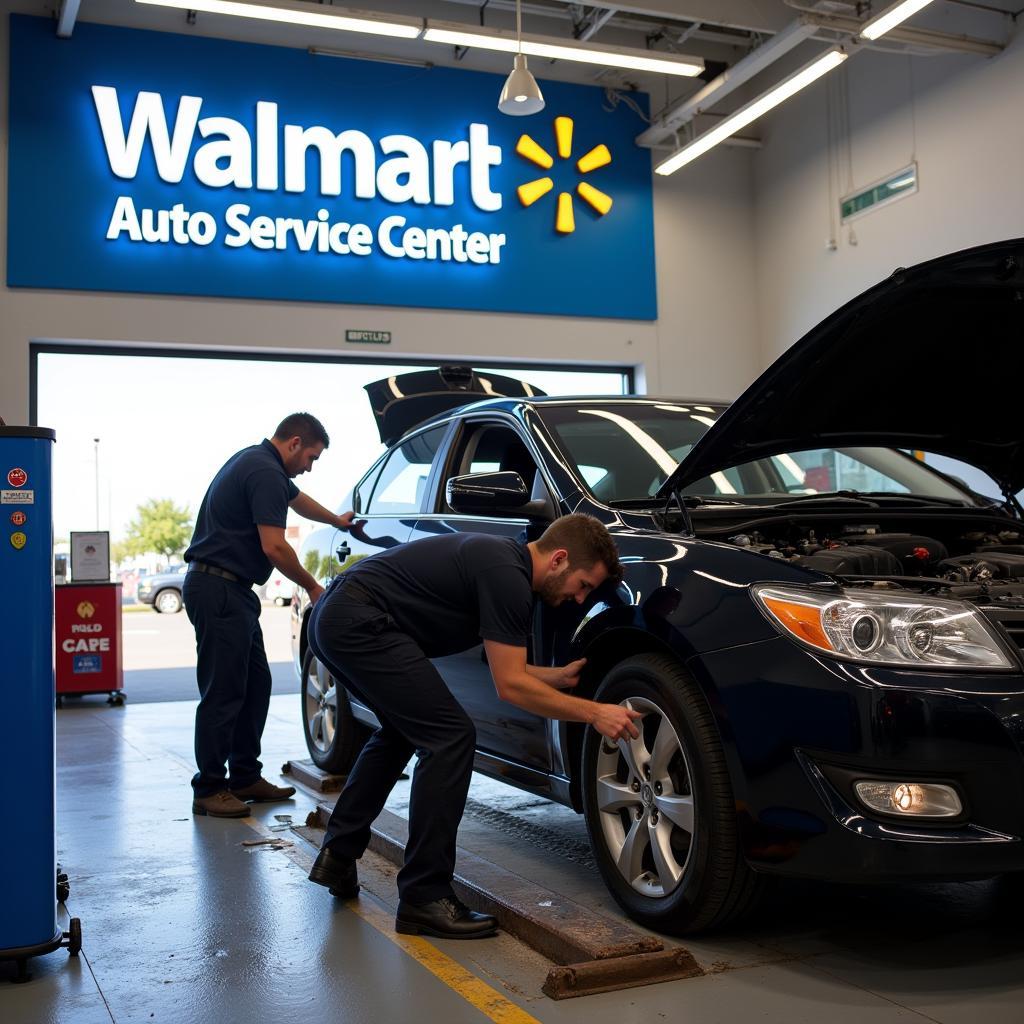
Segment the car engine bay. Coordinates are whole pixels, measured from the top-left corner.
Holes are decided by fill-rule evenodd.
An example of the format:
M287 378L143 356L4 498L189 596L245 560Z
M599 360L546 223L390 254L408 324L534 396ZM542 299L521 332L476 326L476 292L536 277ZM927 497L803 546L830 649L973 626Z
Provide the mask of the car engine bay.
M1012 523L966 523L951 516L952 521L930 520L924 532L902 532L882 523L813 521L801 517L745 524L747 528L720 538L739 548L853 582L860 581L881 587L902 587L987 604L998 601L1024 607L1024 529L1014 529Z

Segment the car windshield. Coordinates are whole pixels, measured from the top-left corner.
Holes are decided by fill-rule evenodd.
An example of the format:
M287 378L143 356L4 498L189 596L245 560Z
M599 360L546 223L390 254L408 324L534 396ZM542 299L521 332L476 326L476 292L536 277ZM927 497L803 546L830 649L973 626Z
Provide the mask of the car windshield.
M544 405L539 412L595 498L604 503L629 502L652 497L725 407L686 403L610 402L591 405ZM840 492L856 492L873 496L902 495L971 504L971 496L918 461L894 449L871 447L845 447L840 449L817 448L778 454L716 472L687 486L683 494L727 500L754 499L779 500Z

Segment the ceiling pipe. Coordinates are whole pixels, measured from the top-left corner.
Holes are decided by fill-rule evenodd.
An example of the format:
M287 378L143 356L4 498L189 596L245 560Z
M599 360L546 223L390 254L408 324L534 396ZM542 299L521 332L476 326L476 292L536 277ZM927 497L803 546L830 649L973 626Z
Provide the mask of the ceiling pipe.
M801 16L713 80L691 97L659 113L650 127L635 138L639 146L651 147L674 135L677 130L728 95L806 40L812 37L819 27L806 16Z

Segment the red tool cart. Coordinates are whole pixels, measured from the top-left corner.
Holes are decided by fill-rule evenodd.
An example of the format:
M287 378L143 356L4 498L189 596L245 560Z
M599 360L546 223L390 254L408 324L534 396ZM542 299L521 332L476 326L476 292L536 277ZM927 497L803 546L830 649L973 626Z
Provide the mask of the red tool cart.
M124 704L122 654L121 601L122 584L117 583L70 583L55 588L55 627L56 705L62 707L62 696L107 693L110 705Z

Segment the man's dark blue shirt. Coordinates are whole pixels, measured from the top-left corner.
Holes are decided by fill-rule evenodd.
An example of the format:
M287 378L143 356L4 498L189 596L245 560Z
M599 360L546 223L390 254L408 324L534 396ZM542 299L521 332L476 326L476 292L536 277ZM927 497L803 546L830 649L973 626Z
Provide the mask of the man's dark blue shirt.
M186 562L197 561L207 563L236 574L245 582L261 584L269 578L272 566L262 549L258 525L285 528L289 503L301 492L288 476L279 452L270 441L265 439L259 444L244 449L232 456L219 471L210 485L200 507L191 544L183 556Z

